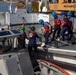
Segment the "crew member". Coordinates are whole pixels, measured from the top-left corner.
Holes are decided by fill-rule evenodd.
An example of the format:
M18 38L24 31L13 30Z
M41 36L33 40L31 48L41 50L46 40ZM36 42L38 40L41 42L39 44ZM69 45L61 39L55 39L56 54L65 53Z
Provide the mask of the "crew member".
M29 38L28 49L30 55L31 57L31 53L34 48L35 51L35 55L37 56L38 55L37 46L36 38L39 38L38 34L35 32L35 27L31 27L31 31L29 33L28 40Z
M54 17L54 23L53 21L54 29L52 41L53 40L55 39L56 32L57 34L56 38L59 38L60 34L60 27L61 23L60 20L59 20L57 15L56 12L52 12L52 16Z
M50 35L52 32L52 26L49 22L45 22L41 19L40 18L39 23L43 25L45 31L44 34L45 40L45 44L49 43L48 42L48 39Z
M23 34L18 37L18 47L21 48L25 48L25 43L26 45L25 41L25 38L27 38L25 31L25 28L23 24L20 28L20 30Z
M66 31L68 31L68 24L69 20L66 16L66 13L63 11L61 11L61 17L62 15L61 24L61 37L63 41L65 40L65 36L68 36L68 34L66 34Z
M68 24L68 28L69 38L68 40L72 40L71 39L73 35L73 28L74 22L74 18L70 17L72 16L72 12L68 11L70 12L67 12L67 16L69 20Z
M0 46L0 53L4 52L3 51L3 48L1 44Z

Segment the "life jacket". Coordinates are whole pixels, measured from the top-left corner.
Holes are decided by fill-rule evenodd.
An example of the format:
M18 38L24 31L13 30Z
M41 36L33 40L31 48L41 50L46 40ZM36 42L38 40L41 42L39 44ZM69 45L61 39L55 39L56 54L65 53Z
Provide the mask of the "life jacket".
M69 18L68 26L73 26L73 25L72 22L73 24L73 19L71 18Z
M67 23L63 20L61 20L61 24L65 25Z
M65 18L61 20L61 25L62 23L63 27L68 26L69 19L67 18Z
M38 37L36 32L30 32L29 35L29 43L27 43L31 45L36 44L36 38Z
M47 33L49 30L52 30L52 27L50 23L49 22L45 22L44 24L44 28Z
M29 38L33 37L34 33L32 30L29 34Z
M55 19L54 22L55 25L61 25L61 21L57 19Z
M72 26L72 22L70 20L68 23L68 26Z

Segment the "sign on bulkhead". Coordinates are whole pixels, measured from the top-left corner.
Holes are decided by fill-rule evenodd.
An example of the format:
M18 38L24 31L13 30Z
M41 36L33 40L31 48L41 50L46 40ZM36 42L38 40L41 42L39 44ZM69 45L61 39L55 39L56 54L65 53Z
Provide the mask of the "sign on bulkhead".
M38 17L38 22L39 20L39 19L43 19L45 22L49 22L49 15L45 14L39 14Z

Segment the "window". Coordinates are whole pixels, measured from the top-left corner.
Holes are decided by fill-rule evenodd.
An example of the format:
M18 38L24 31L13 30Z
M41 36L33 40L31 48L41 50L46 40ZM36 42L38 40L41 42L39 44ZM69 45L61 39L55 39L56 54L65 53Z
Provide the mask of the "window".
M58 0L49 0L50 3L58 3Z
M75 3L75 0L64 0L64 3Z

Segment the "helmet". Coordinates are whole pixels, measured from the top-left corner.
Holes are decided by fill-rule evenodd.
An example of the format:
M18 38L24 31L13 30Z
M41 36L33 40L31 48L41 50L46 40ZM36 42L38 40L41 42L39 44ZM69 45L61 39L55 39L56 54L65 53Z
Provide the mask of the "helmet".
M68 13L67 11L67 16L71 16L72 14L72 12L70 10Z
M30 29L33 31L35 31L35 27L34 26Z
M65 15L65 12L63 11L61 11L61 15Z
M52 12L52 16L56 16L56 12L54 12L56 11Z
M26 27L22 26L21 25L20 30L24 30L23 31L26 29L24 28Z
M42 24L42 22L45 22L41 19L40 18L39 23Z

